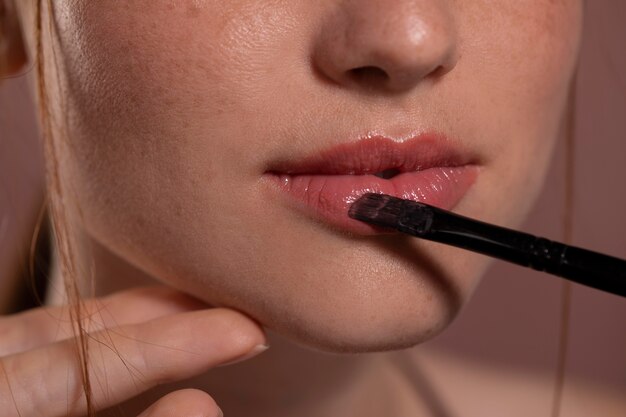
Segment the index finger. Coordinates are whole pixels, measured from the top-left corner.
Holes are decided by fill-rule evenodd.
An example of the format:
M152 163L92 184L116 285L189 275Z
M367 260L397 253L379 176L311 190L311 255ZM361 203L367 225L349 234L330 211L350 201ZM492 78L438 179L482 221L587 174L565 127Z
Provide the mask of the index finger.
M81 305L81 314L84 318L83 323L86 331L90 333L98 331L108 327L115 327L147 321L164 316L208 307L204 303L185 294L165 286L151 286L131 289L100 298L85 299ZM70 338L74 336L73 324L70 313L72 307L66 305L41 307L10 316L0 318L0 333L2 340L0 347L0 357L35 348Z
M216 308L163 317L149 322L100 331L89 337L90 370L94 404L99 409L106 408L132 397L158 384L184 379L204 372L216 365L232 361L256 351L260 352L266 342L264 334L258 324L242 314L230 309ZM78 416L86 413L86 403L83 392L80 364L73 339L0 359L0 410L10 410L8 416Z

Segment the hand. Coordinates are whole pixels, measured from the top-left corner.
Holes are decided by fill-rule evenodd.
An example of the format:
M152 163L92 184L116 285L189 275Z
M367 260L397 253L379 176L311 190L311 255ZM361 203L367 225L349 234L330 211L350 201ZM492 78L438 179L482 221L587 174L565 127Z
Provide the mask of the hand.
M137 395L156 385L185 379L204 372L217 365L244 359L262 351L266 343L265 335L257 323L235 310L224 308L206 309L206 305L186 295L164 287L151 287L130 290L103 298L87 300L82 314L90 314L86 322L89 344L89 366L94 405L99 410L112 406ZM0 417L37 416L79 416L87 413L81 377L81 369L67 306L38 308L0 319ZM142 413L141 417L176 416L221 416L221 411L209 395L199 390L180 390L164 396Z

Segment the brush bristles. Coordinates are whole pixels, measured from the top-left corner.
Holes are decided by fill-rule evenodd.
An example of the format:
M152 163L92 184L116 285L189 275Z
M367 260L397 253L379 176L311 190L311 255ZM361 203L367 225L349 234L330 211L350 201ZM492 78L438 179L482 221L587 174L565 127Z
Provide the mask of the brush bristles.
M405 213L406 201L398 198L393 197L388 195L368 193L363 195L354 203L351 206L348 213L349 217L376 225L385 227L396 228L398 224L398 219Z

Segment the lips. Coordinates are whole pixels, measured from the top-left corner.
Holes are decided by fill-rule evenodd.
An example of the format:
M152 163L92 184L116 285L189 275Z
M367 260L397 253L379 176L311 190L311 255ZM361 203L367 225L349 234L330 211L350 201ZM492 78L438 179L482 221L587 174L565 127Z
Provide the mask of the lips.
M380 229L352 219L347 215L350 204L366 193L382 193L401 198L424 202L445 209L450 210L459 202L475 181L478 171L475 159L450 140L438 134L422 134L400 142L381 136L367 137L352 143L342 144L297 161L276 161L264 176L273 189L293 207L330 225L350 232L367 235L381 233Z

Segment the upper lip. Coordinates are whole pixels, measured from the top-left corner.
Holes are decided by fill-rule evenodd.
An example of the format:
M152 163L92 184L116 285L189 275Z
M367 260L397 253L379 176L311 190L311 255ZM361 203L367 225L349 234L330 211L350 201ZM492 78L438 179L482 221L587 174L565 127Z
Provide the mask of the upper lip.
M360 175L377 174L387 172L399 173L424 170L435 167L453 167L476 163L476 159L458 143L441 134L433 133L424 133L399 140L381 135L367 135L356 141L342 144L314 153L298 160L278 160L266 171L271 174L304 175Z

